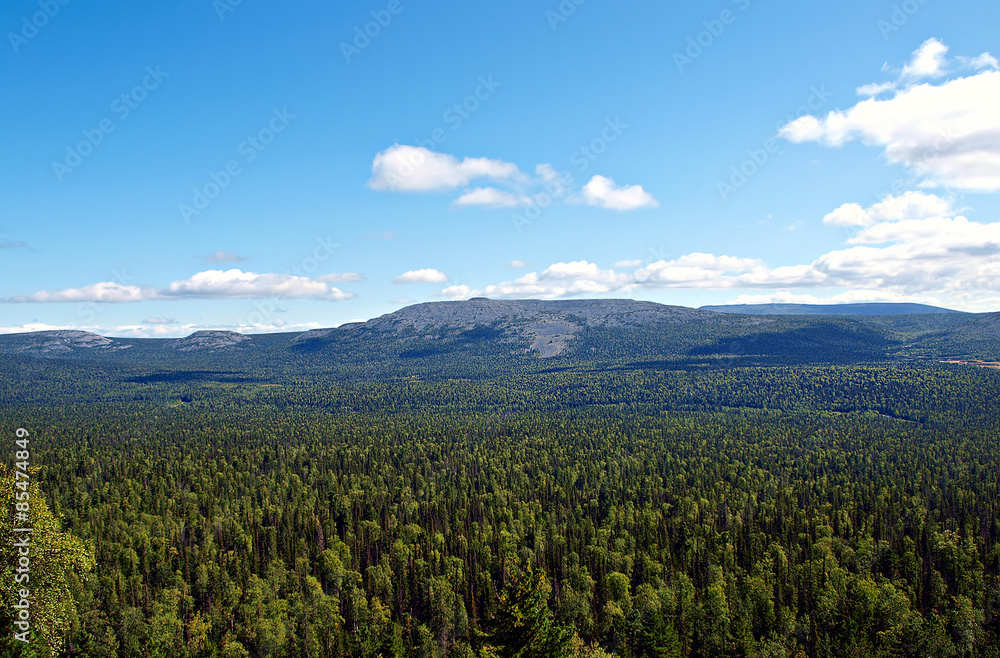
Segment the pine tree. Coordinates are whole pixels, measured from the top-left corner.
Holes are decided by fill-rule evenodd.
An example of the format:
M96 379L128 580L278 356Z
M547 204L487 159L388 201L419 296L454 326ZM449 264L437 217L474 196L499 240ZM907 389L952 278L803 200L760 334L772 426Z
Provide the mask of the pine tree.
M496 617L488 625L488 643L495 650L495 654L504 658L557 658L573 656L572 644L573 630L556 623L547 602L550 588L543 572L535 570L530 564L520 567L515 563L510 581L501 594Z

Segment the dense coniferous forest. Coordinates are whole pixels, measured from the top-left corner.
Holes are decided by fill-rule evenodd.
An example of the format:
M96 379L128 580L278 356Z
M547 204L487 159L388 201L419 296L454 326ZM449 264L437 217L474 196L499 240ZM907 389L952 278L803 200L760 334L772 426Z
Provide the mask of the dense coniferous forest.
M604 651L623 656L831 656L836 655L989 656L1000 639L1000 455L995 401L1000 394L998 372L954 366L908 367L875 365L660 371L553 372L483 381L416 381L358 385L140 382L108 390L98 404L52 407L6 404L3 431L9 437L17 426L34 428L38 482L51 513L93 551L94 567L69 570L65 654L103 656L570 655Z
M27 653L4 631L0 655L137 656L787 656L999 656L1000 639L1000 371L963 365L859 357L867 342L837 352L838 332L817 335L806 326L782 325L770 335L707 335L700 346L650 330L588 329L577 336L566 358L542 359L502 350L488 331L405 357L411 341L389 354L360 357L353 377L345 366L305 368L215 355L180 363L0 354L0 432L13 443L17 427L31 431L36 639ZM1 541L4 606L0 626L11 628L13 548L7 536ZM3 462L4 534L13 526L14 472ZM303 349L312 365L330 348L316 344Z

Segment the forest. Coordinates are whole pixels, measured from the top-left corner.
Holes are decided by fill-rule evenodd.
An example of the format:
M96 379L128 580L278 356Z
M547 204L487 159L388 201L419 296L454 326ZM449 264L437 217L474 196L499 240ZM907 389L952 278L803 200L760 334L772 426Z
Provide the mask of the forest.
M1000 417L1000 371L957 365L904 363L721 366L668 361L546 364L528 370L502 369L492 376L401 376L374 380L289 376L264 378L249 370L121 371L102 365L6 356L0 388L0 432L13 447L17 427L31 432L33 512L38 547L34 637L27 649L4 632L0 654L43 656L788 656L1000 656ZM4 534L13 526L14 462L3 461ZM2 538L3 597L12 602L12 542ZM11 629L13 607L6 605L0 626Z

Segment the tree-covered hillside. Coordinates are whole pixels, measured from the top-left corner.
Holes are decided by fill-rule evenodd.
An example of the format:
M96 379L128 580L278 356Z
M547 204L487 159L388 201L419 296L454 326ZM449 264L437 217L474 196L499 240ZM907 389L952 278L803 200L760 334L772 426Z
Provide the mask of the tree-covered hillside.
M0 418L5 436L22 426L32 429L36 483L67 532L92 548L95 567L67 572L72 601L63 648L65 656L511 656L515 655L724 656L994 656L1000 639L999 372L945 365L705 366L662 362L576 363L465 380L425 377L368 381L262 375L262 371L128 371L19 357L4 361ZM18 655L8 632L1 651Z

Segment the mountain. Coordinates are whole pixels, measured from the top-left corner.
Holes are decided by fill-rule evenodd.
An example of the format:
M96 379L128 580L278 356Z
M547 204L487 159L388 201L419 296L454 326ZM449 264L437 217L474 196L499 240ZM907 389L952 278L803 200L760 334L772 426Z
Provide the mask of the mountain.
M969 314L946 311L913 314L906 311L927 309L918 305L846 305L835 307L852 313L787 314L795 305L764 305L782 312L767 314L730 313L622 299L559 300L475 300L415 304L368 321L303 332L271 334L242 334L230 331L198 331L184 338L148 339L105 337L83 331L50 331L0 336L0 360L17 358L18 368L34 359L43 368L74 362L128 371L141 378L177 378L169 372L229 382L306 378L336 381L420 378L477 378L549 368L663 367L672 368L875 362L896 359L940 360L945 358L1000 359L1000 314Z
M55 356L68 355L80 350L98 350L123 347L113 340L90 332L73 330L51 330L45 331L16 334L0 335L0 352Z
M616 328L685 323L697 320L710 320L716 318L716 314L691 308L624 299L543 301L539 300L492 300L484 298L474 298L467 301L455 302L430 302L413 305L363 323L356 323L333 329L311 330L294 339L293 343L300 344L313 340L334 339L347 335L354 337L369 333L401 339L411 338L434 339L460 338L479 328L490 328L496 339L509 344L526 343L526 351L533 351L544 357L555 356L565 351L571 340L585 328Z
M845 315L868 316L885 316L923 314L963 314L962 312L940 307L913 303L894 303L875 302L869 303L821 304L792 304L782 303L762 304L708 305L699 307L703 310L725 313L752 315Z

